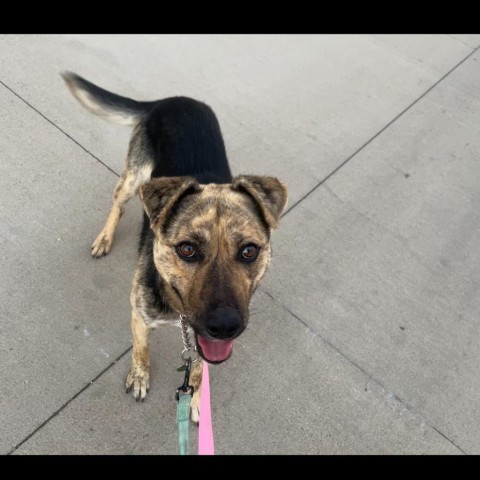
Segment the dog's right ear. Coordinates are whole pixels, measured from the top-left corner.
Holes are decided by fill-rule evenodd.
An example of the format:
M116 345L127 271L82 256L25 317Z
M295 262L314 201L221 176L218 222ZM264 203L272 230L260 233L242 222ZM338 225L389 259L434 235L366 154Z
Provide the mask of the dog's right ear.
M163 230L169 220L173 207L181 201L181 199L190 194L200 192L201 188L198 182L192 177L162 177L155 179L140 187L139 191L139 195L144 207L145 211L149 218L152 229L159 227Z

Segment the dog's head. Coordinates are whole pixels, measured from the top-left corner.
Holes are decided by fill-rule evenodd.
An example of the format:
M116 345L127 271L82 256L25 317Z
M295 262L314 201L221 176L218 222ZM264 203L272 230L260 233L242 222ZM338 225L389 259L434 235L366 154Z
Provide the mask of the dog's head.
M164 177L155 179L141 187L140 196L155 236L154 245L154 262L163 283L165 292L171 306L179 312L185 314L195 333L200 353L204 359L212 363L221 363L229 357L232 350L233 340L243 332L248 322L250 299L265 273L271 258L270 239L271 230L277 227L278 221L287 201L287 191L285 185L276 178L261 176L238 176L229 184L216 184L200 185L193 177Z

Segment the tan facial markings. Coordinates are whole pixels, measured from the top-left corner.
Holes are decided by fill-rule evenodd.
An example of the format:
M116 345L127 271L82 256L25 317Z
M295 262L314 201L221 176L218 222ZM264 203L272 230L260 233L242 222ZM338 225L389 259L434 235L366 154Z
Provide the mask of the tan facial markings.
M154 261L160 275L169 287L166 292L171 303L178 309L193 318L198 318L216 304L237 307L246 320L248 316L248 306L251 295L263 276L270 260L269 232L257 215L254 201L245 194L231 190L228 185L211 185L202 186L202 192L195 193L184 199L175 216L165 232L157 231L154 247ZM251 263L246 263L238 259L247 245L252 245L259 250L258 257ZM182 258L176 250L186 243L195 249L195 260ZM186 253L189 249L182 248L181 252Z

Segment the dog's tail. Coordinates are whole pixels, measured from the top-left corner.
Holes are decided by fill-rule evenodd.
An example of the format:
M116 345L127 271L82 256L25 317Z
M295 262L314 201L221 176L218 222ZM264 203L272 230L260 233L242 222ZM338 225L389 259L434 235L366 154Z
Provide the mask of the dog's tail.
M61 74L73 96L88 110L92 113L97 115L108 121L123 125L132 126L136 125L147 112L148 112L155 102L141 102L115 94L99 87L76 74L72 72L65 72Z

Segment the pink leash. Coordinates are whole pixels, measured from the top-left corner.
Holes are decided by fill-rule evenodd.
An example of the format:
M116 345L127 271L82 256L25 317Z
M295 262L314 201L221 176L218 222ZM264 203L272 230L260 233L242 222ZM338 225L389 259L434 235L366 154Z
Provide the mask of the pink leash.
M203 366L201 390L200 407L199 432L198 443L198 455L214 455L214 444L210 400L210 391L209 376L208 363L203 360Z

